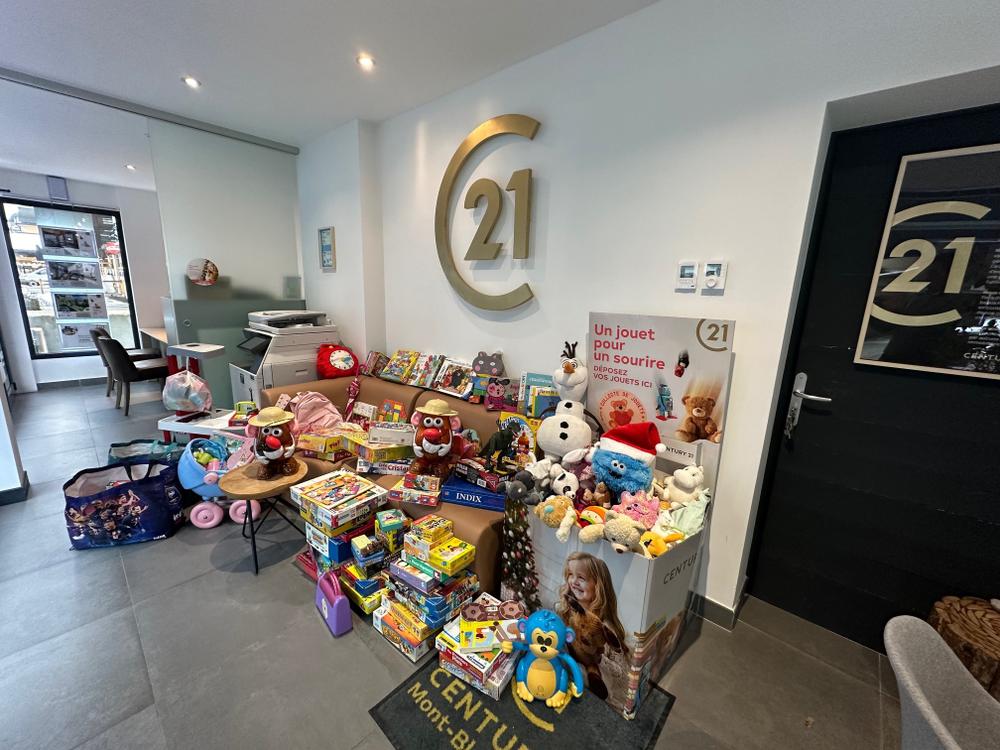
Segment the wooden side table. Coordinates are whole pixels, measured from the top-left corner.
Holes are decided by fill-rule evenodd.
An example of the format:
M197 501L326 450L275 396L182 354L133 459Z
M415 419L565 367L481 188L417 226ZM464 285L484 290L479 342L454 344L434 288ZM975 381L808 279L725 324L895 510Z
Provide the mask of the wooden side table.
M281 498L281 493L305 478L308 468L303 461L296 459L297 467L293 474L278 476L268 480L257 480L258 464L254 461L227 473L220 478L219 485L223 492L232 499L248 501L248 510L244 518L243 537L250 539L253 561L254 575L259 571L256 543L256 532L270 513L274 511L304 536L304 531L279 509L278 505L285 504L294 509ZM262 506L268 505L255 522L250 511L252 500L260 501ZM247 538L248 525L250 533Z
M946 596L933 605L929 621L985 690L996 699L1000 701L1000 609L993 602L973 597Z

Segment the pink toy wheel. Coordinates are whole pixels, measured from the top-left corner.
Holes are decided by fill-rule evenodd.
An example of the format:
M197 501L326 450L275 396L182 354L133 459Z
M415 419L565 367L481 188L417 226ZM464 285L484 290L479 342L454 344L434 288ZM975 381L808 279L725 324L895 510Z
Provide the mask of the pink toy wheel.
M216 504L211 502L202 502L193 507L190 514L190 520L192 524L198 528L205 529L214 528L220 524L224 516L224 512L222 508Z
M229 509L229 516L235 523L243 524L246 513L246 501L239 500L232 503ZM251 520L257 520L260 514L261 506L257 500L250 501L251 515Z

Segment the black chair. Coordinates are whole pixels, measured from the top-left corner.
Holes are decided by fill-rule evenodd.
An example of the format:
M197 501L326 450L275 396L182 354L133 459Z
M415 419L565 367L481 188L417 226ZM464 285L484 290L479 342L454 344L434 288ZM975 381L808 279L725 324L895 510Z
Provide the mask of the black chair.
M120 408L123 391L125 396L125 415L128 416L130 403L130 386L132 382L155 380L163 381L168 375L167 359L163 358L134 361L122 344L115 339L108 337L100 337L95 340L98 348L109 365L116 384L116 408Z
M101 349L97 345L98 338L111 338L110 333L104 327L96 327L90 330L91 337L105 367L107 376L107 381L106 396L110 396L112 388L114 387L114 378L110 366ZM126 350L133 361L156 359L163 356L159 349L149 348L132 348Z

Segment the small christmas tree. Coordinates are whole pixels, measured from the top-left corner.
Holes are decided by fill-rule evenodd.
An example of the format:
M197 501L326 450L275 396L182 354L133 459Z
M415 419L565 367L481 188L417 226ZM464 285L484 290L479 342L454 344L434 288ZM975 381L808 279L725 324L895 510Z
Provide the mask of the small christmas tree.
M502 563L502 582L501 593L504 600L512 599L522 603L530 613L542 608L538 594L538 578L536 573L533 547L528 517L528 508L522 501L507 499L505 510Z

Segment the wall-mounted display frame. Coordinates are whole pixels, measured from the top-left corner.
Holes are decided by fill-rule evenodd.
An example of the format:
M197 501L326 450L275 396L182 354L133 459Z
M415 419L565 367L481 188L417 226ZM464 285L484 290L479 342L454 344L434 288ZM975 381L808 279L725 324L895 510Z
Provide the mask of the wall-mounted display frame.
M319 257L321 271L325 273L332 273L336 272L336 258L335 231L334 227L325 227L318 230Z
M908 155L901 160L881 242L854 359L855 363L981 378L1000 378L1000 143L976 147Z
M89 331L98 326L106 329L127 348L138 347L138 330L120 213L112 209L0 196L0 221L17 292L27 344L32 360L96 355Z

